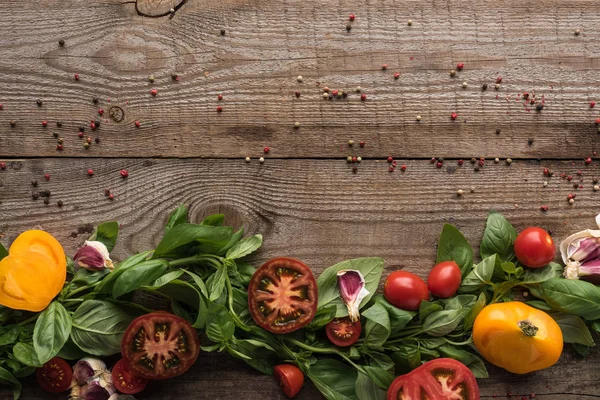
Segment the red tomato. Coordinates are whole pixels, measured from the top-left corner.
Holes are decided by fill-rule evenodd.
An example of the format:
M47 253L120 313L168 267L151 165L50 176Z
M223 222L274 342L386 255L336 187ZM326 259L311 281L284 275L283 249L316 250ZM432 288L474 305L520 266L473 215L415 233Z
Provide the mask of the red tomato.
M555 256L556 250L554 243L548 232L538 227L529 227L522 231L517 237L514 244L514 251L517 258L521 264L531 268L539 268L545 266L553 260Z
M304 375L300 369L294 365L290 364L281 364L274 367L274 375L276 379L279 383L281 387L284 394L289 397L292 398L300 391L304 382Z
M193 327L184 319L169 313L158 312L144 315L134 320L125 331L121 344L121 353L131 372L137 376L152 380L168 379L180 375L188 370L194 363L198 357L200 350L200 344L197 333Z
M37 381L41 388L47 392L56 393L64 392L70 387L72 379L72 368L66 361L57 357L55 357L36 370L36 375Z
M353 345L358 339L362 330L360 319L353 323L349 317L344 317L342 318L336 318L326 325L326 333L329 340L336 346L344 347Z
M282 257L270 260L257 269L253 275L248 287L248 307L253 318L258 325L271 332L279 334L288 333L301 328L310 323L316 313L318 298L318 288L313 274L310 268L300 261L290 258Z
M384 285L384 296L389 302L399 308L406 310L419 310L421 301L425 300L429 301L430 297L427 286L423 280L418 276L412 273L404 271L395 271L388 276Z
M124 359L120 359L115 365L112 370L112 380L115 387L121 393L131 395L136 394L144 390L148 382L145 378L134 376L129 369Z
M433 267L428 276L427 285L432 295L439 298L448 298L454 295L458 289L461 283L461 273L460 269L456 263L452 261L444 261Z
M417 400L428 399L479 400L480 398L479 389L475 378L472 372L463 364L455 360L447 358L440 358L428 362L419 367L408 374L397 377L390 386L387 393L387 400Z

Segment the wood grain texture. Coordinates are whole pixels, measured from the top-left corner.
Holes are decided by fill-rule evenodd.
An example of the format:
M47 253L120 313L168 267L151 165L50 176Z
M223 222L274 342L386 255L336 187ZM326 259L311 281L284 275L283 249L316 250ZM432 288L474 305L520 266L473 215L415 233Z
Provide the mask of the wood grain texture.
M142 18L135 12L133 3L118 1L0 1L0 101L5 107L0 113L0 156L163 157L239 157L259 154L265 145L272 146L274 157L344 157L343 147L349 139L366 141L365 156L379 158L390 154L413 158L437 156L453 157L582 158L597 150L599 138L594 123L599 111L589 108L589 100L599 100L600 82L596 74L600 61L600 18L593 0L550 0L533 2L473 0L397 1L260 0L188 1L170 18ZM96 118L103 122L97 131L85 134L103 141L85 151L76 129ZM527 111L519 95L526 91L546 100L543 112ZM321 88L325 86L350 91L348 99L323 101ZM139 7L149 12L164 12L176 2L144 0ZM115 104L125 111L124 121L117 123L108 118L108 109ZM453 79L447 73L460 61L467 66ZM64 139L64 152L56 151L55 131ZM369 99L362 103L354 90L359 84ZM349 12L357 14L350 32L345 31ZM499 91L492 88L498 75L504 78ZM449 119L452 112L459 113L456 122ZM91 103L94 95L100 99L98 106ZM64 123L61 129L55 128L56 119ZM155 75L155 83L148 83L148 75ZM153 87L159 92L155 98L149 93ZM49 120L48 128L42 128L41 120ZM395 71L402 74L397 81L392 78ZM480 90L483 83L489 83L488 91ZM178 73L179 81L172 80L171 73ZM97 110L106 110L101 119Z
M189 204L192 221L199 221L208 214L218 212L226 213L226 223L245 227L249 233L260 232L264 234L264 248L253 258L256 264L274 256L285 255L303 259L318 273L326 267L344 259L362 256L383 256L386 261L386 273L403 267L424 277L434 262L436 243L444 221L457 225L476 249L479 244L487 214L491 208L501 212L519 229L532 224L551 229L557 241L576 230L593 227L600 200L600 192L593 192L589 183L599 167L561 161L546 162L522 161L510 165L490 163L476 174L470 166L454 170L455 162L448 160L444 169L438 169L425 160L400 161L408 166L404 173L387 171L387 163L370 160L362 162L356 175L344 161L326 160L268 160L262 165L257 161L247 164L241 160L33 159L10 163L7 170L0 172L0 215L3 243L9 243L24 229L40 226L56 236L71 255L88 235L77 233L79 227L107 220L119 220L122 224L121 237L112 255L119 261L131 253L153 248L160 239L162 228L170 210L182 202ZM284 399L271 378L259 375L239 362L223 356L203 355L202 360L190 373L167 384L157 384L140 399L231 399L242 397L250 399ZM594 349L586 361L567 350L557 366L531 375L515 377L490 366L491 378L480 382L484 397L511 392L523 395L533 393L548 399L581 399L583 395L593 397L600 393L597 368L598 350ZM577 176L578 169L582 171L583 189L577 191L576 204L569 205L565 197L574 191L572 183L560 178L560 172ZM51 205L30 199L32 178L40 181L37 190L51 190ZM26 399L49 399L31 384L26 386ZM300 399L320 398L315 389L311 386L304 389ZM117 197L111 203L102 193L109 187ZM541 173L545 166L556 172L549 180ZM118 171L123 168L129 171L129 179L121 178ZM549 204L550 210L544 214L538 209L541 204ZM458 187L467 191L461 198L455 194ZM94 177L87 177L87 168L94 168ZM45 173L52 174L49 182L42 180ZM65 202L62 208L55 206L58 200ZM549 187L541 186L546 178Z

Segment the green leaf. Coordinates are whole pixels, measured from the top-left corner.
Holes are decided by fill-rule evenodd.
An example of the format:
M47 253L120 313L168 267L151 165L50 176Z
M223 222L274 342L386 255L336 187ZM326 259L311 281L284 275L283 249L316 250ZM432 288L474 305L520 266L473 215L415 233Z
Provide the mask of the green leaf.
M383 296L379 295L374 298L374 299L385 308L388 314L390 319L391 337L392 337L401 332L413 318L417 313L413 311L402 310L390 304Z
M517 233L513 226L500 214L493 211L488 217L483 237L480 248L480 253L482 258L486 258L496 254L504 261L511 261L514 257L513 245L517 236Z
M165 227L165 233L166 233L176 226L188 222L188 208L186 204L182 204L170 213L169 218Z
M428 315L429 316L431 313L443 310L443 308L441 305L424 300L423 300L420 305L419 310L419 321L422 323Z
M359 371L355 384L355 389L358 400L386 400L387 395L386 390L384 390L377 385L372 378L365 374Z
M38 357L39 363L44 364L56 355L67 341L71 332L71 317L61 303L54 301L39 315L35 325L33 336L33 345Z
M355 384L357 377L357 373L355 369L340 361L333 359L318 359L306 372L308 377L327 400L358 400L355 389Z
M200 276L190 271L186 270L184 272L191 276L195 285L197 286L199 290L204 296L208 298L208 291L204 282Z
M448 310L453 309L470 308L476 301L478 296L471 294L461 294L445 299L440 299L436 301L444 305L444 309Z
M473 326L475 320L478 315L483 309L487 304L487 298L485 293L480 293L478 298L474 305L471 308L468 313L465 317L464 327L466 331L470 331Z
M90 241L98 241L104 244L107 248L109 252L114 248L118 236L119 228L119 224L116 222L107 222L99 225L89 238Z
M530 306L546 312L553 311L552 307L549 306L545 301L541 300L531 300L526 302L526 304Z
M69 287L70 291L78 288L96 283L112 272L107 268L97 271L91 271L84 268L79 268L75 273Z
M387 341L391 333L391 329L390 318L385 307L379 303L376 302L362 313L362 316L366 319L364 344L369 347L378 348L382 348L383 344Z
M225 257L228 259L236 259L244 257L250 254L259 249L262 244L262 235L256 233L256 235L246 238L240 241L228 250Z
M14 345L13 350L13 354L18 361L25 365L33 367L40 367L44 364L39 361L36 351L31 343L19 342Z
M136 310L129 310L107 301L95 300L86 300L77 308L72 317L72 325L71 338L78 347L85 352L93 355L102 356L108 356L120 352L120 347L123 334L129 325L140 313Z
M18 379L16 379L14 375L4 368L0 367L0 382L10 385L12 389L13 399L16 400L20 397L22 386Z
M206 217L201 223L201 225L216 226L222 226L224 222L225 215L223 214L214 214Z
M383 369L392 373L394 372L394 368L395 366L393 360L387 355L383 353L375 351L370 351L365 354L369 357L369 365L378 367Z
M562 313L558 313L551 315L560 327L563 335L563 341L566 343L575 343L587 346L594 346L595 344L590 331L583 320L579 316Z
M459 289L459 293L473 293L481 291L481 289L487 285L492 284L492 278L496 269L502 270L500 260L496 254L494 254L484 259L478 264L464 278Z
M515 274L517 271L515 264L512 262L503 262L501 265L503 271L508 274Z
M246 363L263 374L272 375L274 366L279 363L279 357L267 343L256 340L246 339L241 339L229 344L229 347L246 356L243 359Z
M89 355L82 350L69 338L60 350L56 356L68 360L78 360Z
M325 326L334 319L337 309L334 305L329 307L318 309L318 310L310 324L306 326L306 329L311 330L316 330Z
M363 366L363 368L378 387L385 390L389 387L394 379L394 374L382 368L374 366Z
M112 290L112 297L115 299L125 294L145 286L150 285L164 274L168 267L168 263L164 260L148 260L133 266L123 271L114 283Z
M227 278L227 267L223 264L209 279L207 282L208 283L209 299L210 301L214 301L218 299L222 295L224 291Z
M436 264L445 261L455 261L460 268L463 276L473 267L473 251L471 247L460 231L457 228L450 224L445 224L439 239L437 253Z
M175 270L173 270L168 272L154 281L154 283L150 286L155 287L161 287L168 283L181 277L185 272L185 270L179 269Z
M483 360L476 355L470 352L461 349L449 344L441 346L437 349L441 355L447 357L452 358L461 362L467 366L472 371L476 378L488 378L489 376L484 363Z
M166 233L154 252L153 258L174 258L187 256L192 247L198 247L198 251L209 249L218 246L217 250L221 248L227 244L231 238L231 227L216 227L208 225L200 225L185 223L174 227ZM206 247L201 248L202 244Z
M571 344L576 351L580 356L585 357L587 356L591 347L575 343L573 343Z
M577 280L572 280L560 278L553 278L546 281L541 284L541 294L548 304L555 310L570 314L576 315L588 320L593 320L600 319L600 288L588 282Z
M233 336L235 329L235 325L231 316L225 307L219 304L211 303L208 308L208 314L206 317L206 336L212 341L216 343L221 343L229 341Z
M147 257L151 254L151 251L146 251L148 252L140 253L128 258L122 262L117 265L114 270L108 276L104 277L98 285L94 289L94 293L112 293L113 287L116 280L127 270L143 262L146 262Z
M14 343L18 338L21 331L20 326L16 325L12 325L8 326L0 327L0 346L8 345Z
M318 308L323 308L330 305L335 305L337 308L336 317L343 317L348 315L348 311L346 306L341 298L337 281L337 272L346 269L360 271L365 280L365 287L370 293L361 302L359 309L366 305L377 290L384 267L384 260L380 258L359 258L341 262L324 270L317 280L318 290Z
M8 252L6 248L0 243L0 260L1 260L8 255Z
M551 262L546 266L542 268L532 269L527 267L523 280L524 283L541 283L553 278L558 278L562 277L563 272L563 268L559 263Z
M591 323L591 325L592 329L596 331L596 332L600 334L600 321L595 321Z
M465 316L469 311L468 309L455 309L453 310L448 310L438 311L431 314L425 319L422 326L422 330L431 336L437 337L446 335L458 327L463 320Z
M394 362L396 366L396 372L402 373L406 373L420 366L422 361L421 357L421 353L419 347L415 344L409 343L405 343L399 346L398 350L391 354L391 358Z
M226 254L227 251L239 242L244 234L244 228L242 227L236 232L232 235L228 243L222 248L216 253L218 254Z

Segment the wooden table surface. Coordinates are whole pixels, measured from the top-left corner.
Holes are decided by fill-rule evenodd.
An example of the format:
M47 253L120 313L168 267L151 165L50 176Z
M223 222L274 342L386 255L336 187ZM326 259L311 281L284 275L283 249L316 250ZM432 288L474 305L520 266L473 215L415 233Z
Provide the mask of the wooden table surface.
M86 237L85 225L115 219L122 223L121 238L112 256L118 260L156 245L169 211L181 202L189 204L194 222L213 212L226 213L226 222L265 236L264 246L255 258L256 263L281 254L296 257L310 264L316 272L341 260L361 256L383 256L387 273L401 267L425 277L434 262L436 241L445 221L457 225L474 246L478 246L488 211L499 210L519 229L536 224L551 230L557 242L576 230L594 227L594 217L600 210L600 192L594 192L592 178L600 173L596 160L586 167L583 159L596 156L600 141L594 121L600 114L589 102L600 101L600 11L596 0L403 0L189 0L178 7L179 0L137 0L137 11L147 15L168 14L155 19L138 15L134 0L0 0L0 158L8 167L0 172L0 230L3 243L9 244L22 230L40 226L55 235L72 255ZM284 399L275 381L224 355L203 354L191 372L163 384L154 384L139 399ZM490 379L479 380L483 399L512 393L556 400L600 397L600 350L594 349L586 360L568 349L554 368L523 376L512 375L490 366ZM29 379L23 399L65 398L45 395ZM322 99L324 86L349 93L346 98ZM50 204L31 199L32 190L51 190ZM318 391L309 384L297 399L320 399ZM470 158L485 157L485 165L476 172ZM388 155L398 159L396 171L388 172ZM346 156L362 156L362 163L347 164ZM431 157L445 157L442 168L430 163ZM449 73L461 61L466 65L452 78ZM576 202L570 206L566 195L577 192ZM104 196L105 188L115 193L113 202ZM553 177L543 176L545 166L555 172ZM129 170L129 179L120 178L120 169ZM79 126L85 126L84 139L78 137ZM90 120L101 121L94 132ZM523 101L525 91L535 103Z

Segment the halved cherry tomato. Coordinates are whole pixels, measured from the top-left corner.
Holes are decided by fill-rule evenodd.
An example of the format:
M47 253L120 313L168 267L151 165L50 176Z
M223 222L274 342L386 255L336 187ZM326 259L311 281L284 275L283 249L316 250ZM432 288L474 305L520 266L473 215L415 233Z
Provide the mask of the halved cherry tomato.
M556 250L553 240L546 230L538 227L529 227L522 231L517 237L514 244L514 251L517 258L523 265L532 268L539 268L545 266L553 260L555 256Z
M384 295L387 301L400 309L409 310L419 310L421 301L425 300L429 301L430 297L428 288L424 281L418 276L412 273L404 271L395 271L388 276L384 285Z
M398 377L393 381L387 392L387 400L440 400L444 399L461 400L480 400L479 389L475 378L472 372L463 364L458 361L447 358L440 358L428 362L409 373Z
M461 283L461 271L457 264L453 261L444 261L434 266L428 276L427 285L432 295L439 298L448 298L454 295L458 289Z
M172 314L160 312L143 315L134 320L126 330L121 343L121 353L130 370L134 375L153 380L167 379L180 375L188 370L194 363L198 357L200 349L200 342L196 331L186 320Z
M120 359L115 365L112 370L112 381L116 389L123 394L136 394L144 390L148 382L147 379L133 375L124 359Z
M57 357L55 357L36 370L36 375L37 381L41 388L47 392L56 393L64 392L70 387L72 379L72 368L66 361Z
M304 375L300 369L294 365L290 364L281 364L274 367L274 375L276 379L279 383L281 387L284 394L289 397L292 398L300 391L304 382Z
M318 290L314 276L310 268L300 261L291 258L279 257L265 263L254 272L248 287L248 307L253 318L258 325L271 332L281 334L291 332L301 328L310 323L316 313L318 298Z
M345 317L334 319L326 325L326 333L329 340L336 346L344 347L353 345L358 339L362 330L360 319L353 323L349 317Z

